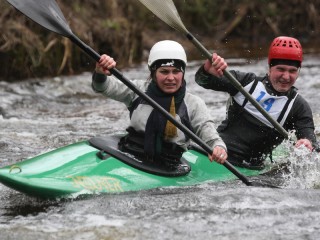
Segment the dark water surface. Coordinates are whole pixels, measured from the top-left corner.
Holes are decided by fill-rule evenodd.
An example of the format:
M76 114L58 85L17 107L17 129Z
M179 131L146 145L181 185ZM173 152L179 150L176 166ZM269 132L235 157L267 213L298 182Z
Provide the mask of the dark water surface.
M320 234L320 161L318 155L309 153L303 149L293 149L288 141L281 146L289 149L289 156L278 159L279 164L291 160L290 173L283 171L275 175L258 177L262 180L267 180L273 183L281 183L282 189L247 187L240 181L233 181L222 183L207 183L195 186L179 188L168 188L117 195L99 195L88 198L45 201L30 197L0 185L0 239L182 239L186 237L192 239L318 239ZM128 124L128 113L124 105L97 95L90 89L91 73L85 73L79 76L38 79L17 83L0 82L0 167L10 164L71 143L98 135L122 132ZM306 56L303 68L296 85L302 94L309 102L313 110L317 136L320 131L320 107L319 103L320 75L320 58L316 56ZM193 83L193 76L200 62L193 62L188 65L186 77L190 91L203 97L209 106L217 124L224 118L227 94L204 90ZM266 73L266 59L259 62L247 62L242 59L227 59L230 65L229 69L236 69L255 72L260 75ZM122 71L129 78L147 78L147 68L143 67Z

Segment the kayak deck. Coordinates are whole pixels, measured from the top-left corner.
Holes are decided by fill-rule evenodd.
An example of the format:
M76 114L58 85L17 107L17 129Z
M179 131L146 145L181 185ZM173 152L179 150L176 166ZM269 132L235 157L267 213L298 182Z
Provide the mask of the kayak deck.
M114 157L110 156L104 160L100 159L97 154L100 150L90 145L88 141L82 141L40 155L35 157L15 164L0 168L0 182L9 187L29 195L44 198L48 198L65 197L71 195L108 193L111 194L132 191L136 191L169 186L186 186L193 185L209 181L224 181L237 179L237 177L222 165L209 161L206 155L194 150L190 150L184 153L183 157L188 163L192 170L186 175L174 177L162 176L149 173L138 169L126 164ZM237 168L242 174L247 176L258 175L267 171L266 169L262 171Z

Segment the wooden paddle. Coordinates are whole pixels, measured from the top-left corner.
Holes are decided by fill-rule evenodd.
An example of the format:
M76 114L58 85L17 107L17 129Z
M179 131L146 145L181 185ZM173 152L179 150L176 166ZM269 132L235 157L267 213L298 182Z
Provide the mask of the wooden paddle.
M170 26L180 32L186 35L186 36L207 59L212 60L212 55L185 27L172 0L138 0L152 12L162 20ZM285 138L289 137L288 133L278 122L274 120L260 104L247 92L233 75L226 69L224 72L224 76L228 78L228 79L238 91L242 93L256 108Z
M15 0L6 0L18 10L25 15L45 28L68 38L85 52L96 61L99 61L100 55L82 41L73 33L68 25L66 20L55 0ZM174 124L191 139L200 146L208 153L212 154L212 149L197 136L182 124L178 122L164 109L157 103L147 95L141 91L117 69L115 67L109 71L133 91L143 99L148 102L151 106L162 114L170 121ZM248 186L256 186L277 187L268 184L264 184L260 182L252 182L245 176L238 171L233 165L226 161L223 165L240 179L244 183Z

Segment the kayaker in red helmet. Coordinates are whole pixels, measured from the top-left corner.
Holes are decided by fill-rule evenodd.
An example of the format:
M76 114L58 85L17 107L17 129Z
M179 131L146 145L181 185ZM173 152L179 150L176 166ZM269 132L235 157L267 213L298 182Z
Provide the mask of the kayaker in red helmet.
M303 51L300 43L297 39L285 36L281 36L274 39L270 45L268 57L269 70L267 74L261 77L249 72L229 71L241 84L261 105L270 115L274 119L287 130L294 130L297 138L295 145L297 147L303 145L312 151L319 149L314 131L315 130L311 108L304 98L298 93L294 85L298 77L303 59ZM263 169L265 160L268 156L272 161L272 151L277 146L285 139L273 126L230 82L227 78L223 76L223 70L227 68L227 64L222 57L214 53L212 57L212 62L207 60L198 70L195 77L195 81L201 86L207 89L228 92L230 95L227 108L227 117L217 129L220 135L226 144L228 149L228 161L235 165L253 169Z
M135 80L133 83L155 101L174 116L176 120L184 124L213 149L212 153L209 157L211 161L216 161L222 164L227 158L226 147L217 132L211 116L203 100L200 98L187 92L184 77L185 69L187 61L186 54L182 46L175 41L165 40L155 44L150 51L148 62L148 66L150 71L150 78L147 80ZM179 162L183 152L188 149L189 141L188 137L178 129L161 114L153 108L119 80L110 75L109 69L113 68L117 65L113 58L104 54L97 65L93 77L92 87L97 92L101 93L109 98L125 103L130 112L130 126L127 130L129 134L120 141L120 145L121 149L132 153L145 159L162 164L168 167L173 167Z

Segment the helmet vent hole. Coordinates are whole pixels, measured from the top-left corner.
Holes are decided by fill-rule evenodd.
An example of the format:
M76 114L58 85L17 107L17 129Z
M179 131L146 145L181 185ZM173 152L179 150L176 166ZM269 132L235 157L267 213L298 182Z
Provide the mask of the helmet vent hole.
M269 64L274 59L281 59L288 60L297 61L301 63L303 59L303 51L300 42L296 39L291 37L281 36L274 39L269 49L268 60Z

